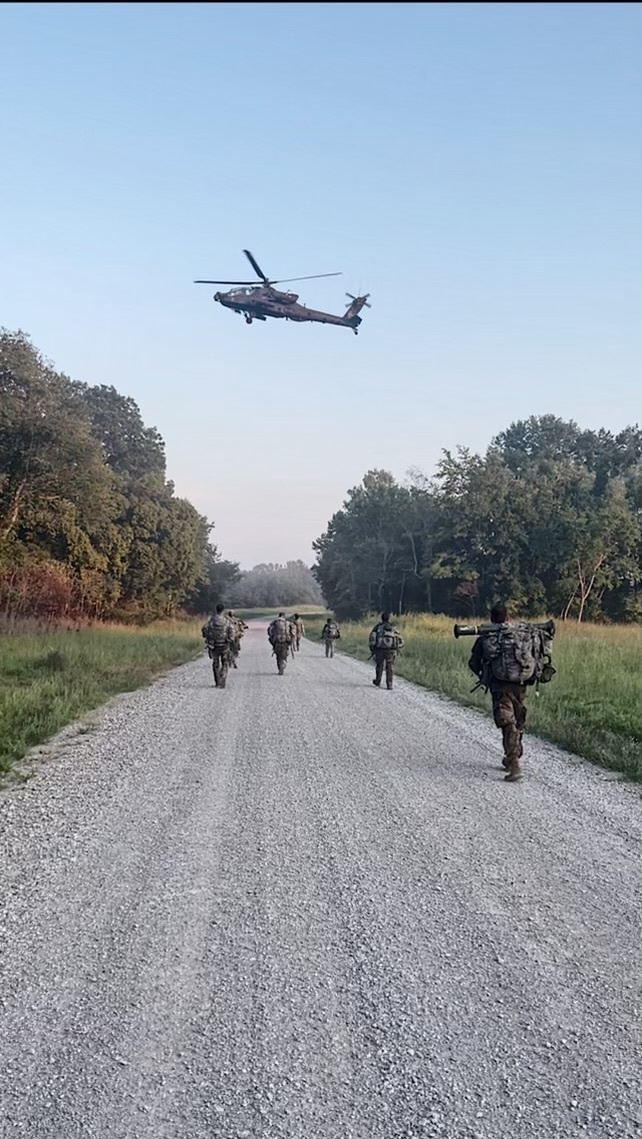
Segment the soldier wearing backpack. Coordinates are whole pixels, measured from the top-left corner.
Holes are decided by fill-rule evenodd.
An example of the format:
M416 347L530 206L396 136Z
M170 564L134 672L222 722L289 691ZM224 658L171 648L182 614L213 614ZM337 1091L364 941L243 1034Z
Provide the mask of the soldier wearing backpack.
M226 618L223 605L219 603L216 607L216 612L202 628L201 632L204 639L207 651L212 663L215 687L225 688L228 670L231 660L235 631L229 620Z
M372 684L379 688L385 667L387 689L391 690L393 686L394 663L398 652L402 649L404 643L402 637L390 622L390 615L386 613L381 613L381 621L374 626L369 635L369 646L371 654L375 660L375 678Z
M286 667L292 636L292 628L290 623L287 619L284 612L280 612L278 616L270 624L267 631L268 638L273 649L273 653L276 657L278 671L279 675L283 675Z
M228 619L234 630L234 638L231 647L231 664L234 669L238 668L237 660L241 649L241 641L245 630L248 626L229 609L227 615Z
M486 691L490 690L495 724L502 731L504 755L503 765L506 770L505 781L514 782L522 778L523 737L527 713L525 703L528 687L549 681L556 672L551 663L550 643L555 632L546 632L543 627L535 624L509 622L506 605L496 604L491 611L490 617L492 628L478 637L473 646L468 665Z
M334 657L334 641L340 639L340 631L336 622L328 618L323 628L320 636L325 645L325 657Z

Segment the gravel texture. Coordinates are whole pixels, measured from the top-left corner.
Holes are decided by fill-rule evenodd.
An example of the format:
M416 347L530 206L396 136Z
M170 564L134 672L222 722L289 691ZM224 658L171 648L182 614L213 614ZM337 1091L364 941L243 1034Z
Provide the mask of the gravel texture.
M280 679L261 622L254 622L225 691L214 690L208 658L183 666L149 688L119 698L96 715L90 731L66 730L44 751L28 781L0 792L0 1134L3 1139L527 1139L625 1139L642 1135L640 1044L640 789L527 737L525 779L514 786L502 782L500 735L486 718L398 680L392 692L373 688L371 668L343 656L326 661L320 646L308 642Z

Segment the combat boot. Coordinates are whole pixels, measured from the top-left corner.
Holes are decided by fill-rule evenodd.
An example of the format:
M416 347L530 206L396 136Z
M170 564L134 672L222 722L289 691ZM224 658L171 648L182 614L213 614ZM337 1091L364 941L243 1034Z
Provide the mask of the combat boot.
M522 769L518 758L516 757L511 760L508 773L504 778L505 781L510 782L515 782L521 780L523 775Z
M381 681L377 679L373 679L373 681L372 682L374 686L379 687L381 683Z

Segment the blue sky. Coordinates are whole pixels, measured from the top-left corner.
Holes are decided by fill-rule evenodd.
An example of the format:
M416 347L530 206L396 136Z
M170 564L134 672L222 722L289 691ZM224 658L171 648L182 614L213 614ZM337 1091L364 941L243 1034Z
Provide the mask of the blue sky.
M493 435L517 419L550 412L589 427L617 430L641 419L641 7L637 4L23 4L0 6L0 120L5 161L0 177L3 228L0 264L0 326L23 329L60 370L87 383L108 383L137 400L146 423L157 427L166 441L169 478L215 525L214 537L224 555L248 567L260 561L313 560L311 543L368 468L383 467L402 479L411 466L432 474L443 448L485 450ZM192 284L196 277L247 279L246 247L272 278L341 271L342 277L300 283L303 303L342 314L346 291L372 294L358 337L347 329L276 321L251 325L212 302L213 288Z

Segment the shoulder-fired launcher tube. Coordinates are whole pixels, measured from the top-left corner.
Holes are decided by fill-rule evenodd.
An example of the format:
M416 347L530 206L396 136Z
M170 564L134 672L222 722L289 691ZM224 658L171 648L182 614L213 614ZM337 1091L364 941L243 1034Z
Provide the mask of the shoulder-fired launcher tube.
M481 635L499 630L502 626L491 622L472 626L455 624L453 631L456 639L462 636L476 636ZM545 622L516 622L520 624L529 624L536 628L540 628L553 637L555 633L555 624L553 620L549 620Z

